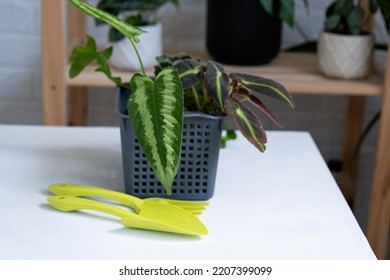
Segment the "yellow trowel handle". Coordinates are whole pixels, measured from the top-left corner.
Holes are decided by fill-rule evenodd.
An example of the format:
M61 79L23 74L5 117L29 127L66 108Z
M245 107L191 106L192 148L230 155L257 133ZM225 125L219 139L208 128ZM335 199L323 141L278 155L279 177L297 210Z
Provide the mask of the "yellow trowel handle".
M111 199L128 206L132 208L137 212L139 212L142 206L143 202L142 200L136 197L123 193L106 189L93 186L88 186L76 184L60 183L62 184L53 184L48 187L49 191L57 195L72 196L96 196Z
M70 196L51 196L47 199L50 205L59 210L69 212L67 211L86 210L93 210L113 215L122 218L135 218L139 216L132 212L98 201L78 197Z

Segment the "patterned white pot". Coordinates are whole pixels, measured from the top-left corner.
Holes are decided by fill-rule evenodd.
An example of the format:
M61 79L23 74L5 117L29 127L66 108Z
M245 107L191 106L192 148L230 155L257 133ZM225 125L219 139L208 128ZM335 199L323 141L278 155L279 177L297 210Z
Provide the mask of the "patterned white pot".
M355 78L362 78L368 75L371 69L372 61L372 56L374 44L374 38L371 34L361 35L344 35L331 33L323 31L319 37L317 53L318 59L318 64L320 71L328 77L352 79Z
M145 68L152 68L156 63L156 57L162 55L162 28L161 23L156 23L158 24L147 26L140 26L141 29L147 32L138 36L141 42L136 43L137 49L140 55L143 62ZM132 70L139 71L141 68L135 52L131 44L127 38L125 38L113 44L113 53L109 60L110 64L117 68L125 70Z

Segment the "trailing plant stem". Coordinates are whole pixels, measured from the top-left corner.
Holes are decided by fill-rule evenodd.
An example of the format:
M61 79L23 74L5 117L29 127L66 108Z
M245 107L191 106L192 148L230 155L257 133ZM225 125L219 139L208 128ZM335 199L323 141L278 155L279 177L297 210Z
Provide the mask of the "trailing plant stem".
M140 64L141 70L143 75L146 76L146 72L141 58L137 49L134 40L133 42L133 38L128 38L134 49L138 60Z

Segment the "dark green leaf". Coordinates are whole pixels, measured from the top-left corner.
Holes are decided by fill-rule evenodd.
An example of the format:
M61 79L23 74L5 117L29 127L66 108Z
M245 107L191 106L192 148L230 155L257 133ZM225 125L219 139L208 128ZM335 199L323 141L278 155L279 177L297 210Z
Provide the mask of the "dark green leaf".
M389 31L390 23L390 2L387 0L377 0L378 5L380 8L382 15L383 18L385 23L386 30Z
M334 13L339 14L343 16L347 16L350 10L352 9L353 5L353 0L337 0L335 3L334 9Z
M237 135L235 130L229 129L225 127L222 129L225 131L225 135L223 132L222 134L220 146L221 148L225 148L226 147L226 143L229 141L237 139Z
M121 40L126 37L122 34L122 33L115 29L116 28L111 27L109 31L109 41L112 42L117 42Z
M191 56L183 52L184 53L180 53L175 56L172 57L170 56L163 55L156 57L156 59L158 63L159 64L154 67L155 69L155 75L157 75L163 68L168 67L172 67L174 63L175 62L179 60L190 59L191 59Z
M359 35L361 32L360 28L357 26L353 26L349 28L351 36L352 35Z
M233 140L237 139L237 135L235 131L236 130L227 129L226 131L226 135L227 139L232 140Z
M271 15L275 15L276 12L279 11L278 17L282 20L286 22L290 27L294 26L294 12L295 14L294 8L295 10L294 0L280 0L280 6L278 10L275 10L274 7L275 1L273 0L259 0L261 4L265 11L269 13ZM308 7L308 0L303 0L305 6Z
M281 4L280 11L279 15L281 19L288 23L291 28L294 24L294 0L280 0Z
M201 64L198 62L194 60L190 59L186 59L180 61L173 66L177 69L183 85L184 90L191 87L198 83L203 77L204 76L204 72Z
M347 18L347 22L352 34L358 34L360 33L360 27L359 27L363 19L364 15L364 10L360 7L355 7L348 13ZM356 32L357 29L357 33Z
M128 110L137 138L144 153L154 172L159 179L167 193L171 195L171 186L176 175L179 163L181 147L183 116L183 88L178 74L176 70L172 68L163 69L156 77L154 82L150 77L139 74L135 74L131 80L131 87L132 93L128 101Z
M266 147L265 146L267 139L264 128L259 117L250 110L247 106L242 103L238 103L233 100L229 98L227 102L226 107L228 114L232 116L235 123L237 127L248 141L254 145L260 152L264 152Z
M227 140L225 137L221 137L220 144L220 148L226 148L226 144Z
M173 56L162 55L157 57L156 58L157 61L162 67L173 66L174 62L179 61L177 60L191 59L191 56L183 52Z
M375 13L376 12L378 8L378 4L376 0L369 0L369 9L371 13Z
M273 13L273 0L260 0L260 2L265 11L266 11L270 14L272 15Z
M255 96L258 94L262 94L281 101L288 104L289 106L293 107L293 101L290 93L286 90L284 86L280 84L275 81L269 79L248 74L240 73L231 73L230 76L233 79L237 79L244 87L250 89Z
M120 10L113 6L112 3L118 1L108 0L101 0L97 5L96 7L101 10L105 11L111 14L116 16L119 14ZM96 21L104 22L102 20L96 19Z
M327 31L331 31L335 28L336 28L338 24L339 24L341 20L341 16L338 14L332 14L332 15L328 17L325 21L325 25L324 23L325 29Z
M222 65L216 62L209 61L207 65L207 69L205 73L205 82L206 86L209 96L215 100L222 111L224 111L224 103L228 96L229 92L229 76L225 73Z
M132 11L141 11L156 10L166 3L170 2L177 6L178 4L178 0L146 0L148 1L142 0L128 0L126 1L122 0L101 0L98 4L98 8L111 13L116 13L116 15L121 12Z

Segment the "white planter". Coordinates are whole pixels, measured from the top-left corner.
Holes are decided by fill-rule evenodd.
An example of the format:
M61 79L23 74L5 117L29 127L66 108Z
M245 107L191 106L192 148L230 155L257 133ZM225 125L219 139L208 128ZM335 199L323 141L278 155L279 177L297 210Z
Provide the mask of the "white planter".
M372 56L374 44L374 39L371 34L363 35L344 35L331 33L322 31L320 35L318 43L317 56L318 54L318 64L320 71L328 77L339 78L345 78L349 79L356 78L362 78L368 75L371 69L372 61Z
M152 68L156 63L156 56L162 55L162 27L160 22L155 25L145 26L138 27L147 32L138 36L140 42L136 44L139 53L142 59L145 68ZM132 45L126 37L120 41L112 44L113 46L113 53L109 61L111 65L117 68L125 70L132 70L139 71L141 68L135 52Z

